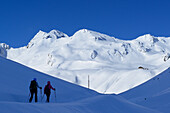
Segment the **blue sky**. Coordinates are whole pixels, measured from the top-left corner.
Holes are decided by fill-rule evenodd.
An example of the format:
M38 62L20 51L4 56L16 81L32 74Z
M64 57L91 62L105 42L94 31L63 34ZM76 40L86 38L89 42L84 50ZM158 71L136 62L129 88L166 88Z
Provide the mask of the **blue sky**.
M92 30L106 34L121 39L127 40L136 38L141 35L146 34L151 34L155 36L170 36L170 0L4 0L0 2L0 43L6 43L13 47L19 47L27 45L27 44L39 30L43 31L48 32L53 29L59 30L65 33L70 36L74 34L77 31L84 28Z

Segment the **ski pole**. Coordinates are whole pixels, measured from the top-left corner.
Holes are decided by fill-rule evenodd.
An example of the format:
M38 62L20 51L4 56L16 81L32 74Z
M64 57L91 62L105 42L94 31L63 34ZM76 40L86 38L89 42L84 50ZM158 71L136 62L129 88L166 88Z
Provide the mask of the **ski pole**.
M40 89L40 93L41 97L40 95L41 99L41 103L42 101L42 89Z
M28 102L29 102L30 96L31 93L29 92L28 98Z
M54 91L55 99L55 103L56 101L56 88Z
M41 103L44 97L44 93L41 99Z

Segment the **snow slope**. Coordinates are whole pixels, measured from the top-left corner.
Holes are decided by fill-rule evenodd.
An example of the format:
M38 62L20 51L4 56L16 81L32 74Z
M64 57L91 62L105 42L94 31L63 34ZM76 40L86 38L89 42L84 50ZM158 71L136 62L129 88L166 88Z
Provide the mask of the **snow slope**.
M83 29L76 32L73 36L69 36L62 32L54 30L48 33L41 31L38 32L34 37L28 44L27 46L19 48L12 48L7 51L7 58L15 61L30 67L37 70L68 81L82 86L87 87L88 85L88 75L90 79L90 88L95 90L101 93L114 93L118 94L122 92L126 91L143 83L160 73L170 66L167 62L170 57L170 37L155 37L148 34L143 36L141 36L134 40L128 41L120 40L110 36L96 32L85 29ZM146 69L137 69L141 66Z
M99 94L93 91L89 90L88 91L84 88L67 82L53 77L39 72L35 70L33 70L20 64L13 62L9 60L4 59L0 57L0 70L1 76L0 83L2 87L1 86L0 94L2 94L0 100L1 101L20 102L27 102L28 100L29 90L29 86L31 81L35 76L38 80L39 84L39 86L44 87L47 83L48 80L50 80L52 84L52 86L56 88L58 97L57 101L59 102L63 101L62 102L68 101L66 102L73 101L83 99L87 97L89 97ZM74 97L70 97L70 92L73 92L72 95ZM54 103L54 93L53 96L51 99ZM76 96L79 95L81 96Z
M115 95L103 95L96 92L67 82L62 80L39 72L31 69L15 62L0 57L0 75L1 73L0 80L1 89L0 92L0 112L3 113L57 113L111 113L124 113L128 111L128 112L133 113L160 113L160 112L141 106L130 102L119 96ZM52 86L56 88L57 90L57 98L55 102L54 94L52 92L51 99L51 103L44 103L44 99L43 102L33 103L28 103L28 96L29 92L28 88L30 82L35 76L40 86L44 86L48 80L50 80L52 84ZM40 97L40 95L38 92L38 96Z
M132 102L139 104L143 106L158 110L164 113L170 113L170 80L170 68L169 68L157 76L153 78L145 83L137 87L125 92L121 94L119 94Z

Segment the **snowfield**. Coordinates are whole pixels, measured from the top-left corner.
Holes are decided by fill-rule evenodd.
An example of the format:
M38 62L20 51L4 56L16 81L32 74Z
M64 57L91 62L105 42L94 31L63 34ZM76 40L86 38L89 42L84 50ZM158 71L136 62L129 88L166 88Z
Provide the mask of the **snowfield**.
M170 80L170 68L169 68L162 73L153 78L145 83L141 85L136 87L136 88L129 90L121 94L120 95L124 97L132 102L133 102L140 105L151 108L157 110L158 110L164 113L170 113Z
M55 30L53 30L48 33L41 31L38 32L30 42L26 46L18 48L13 48L6 44L0 42L0 85L2 86L0 92L0 113L78 113L170 113L170 102L169 98L170 94L170 67L170 37L155 37L148 34L139 37L133 40L122 40L103 34L85 29L83 29L76 32L73 36L69 36L62 32ZM36 77L40 87L44 87L48 81L51 81L52 86L56 88L56 98L53 90L50 99L50 103L45 103L46 97L38 91L38 103L33 102L28 104L29 94L29 85L31 80Z
M160 112L138 105L128 101L120 96L112 94L113 95L106 95L100 94L96 92L71 83L69 83L60 79L50 76L29 68L17 63L0 57L0 74L1 72L0 81L0 85L2 86L0 92L0 112L3 113L59 113L115 113L151 113L160 113ZM56 99L52 91L50 102L51 103L45 103L45 98L44 98L41 103L40 99L41 95L39 91L38 94L39 102L37 103L28 103L29 95L29 86L30 82L35 76L40 86L44 87L47 81L50 80L52 84L52 86L56 88L57 90L57 94Z
M39 31L29 43L26 47L5 49L7 54L6 56L7 58L42 72L82 86L88 87L88 75L89 77L89 83L90 88L95 90L101 93L107 94L111 94L113 93L118 94L128 90L137 86L145 82L167 69L170 65L167 61L169 61L170 55L170 37L155 37L148 34L137 38L133 40L120 40L116 38L103 34L85 29L83 29L76 32L73 36L69 36L62 32L55 30L53 30L48 33L41 31ZM143 67L139 69L139 67Z

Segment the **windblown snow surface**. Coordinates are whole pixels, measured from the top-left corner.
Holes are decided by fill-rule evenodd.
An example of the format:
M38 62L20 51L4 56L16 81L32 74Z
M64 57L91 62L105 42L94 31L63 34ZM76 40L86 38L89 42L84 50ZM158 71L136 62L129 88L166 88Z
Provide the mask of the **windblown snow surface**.
M34 37L28 44L27 46L19 48L11 48L6 50L6 56L7 58L15 61L39 71L62 79L88 88L88 75L89 77L89 83L90 88L95 90L101 93L108 94L113 93L118 94L128 90L145 82L162 72L170 66L167 62L170 57L170 37L155 37L148 34L147 35L141 36L136 39L127 41L114 38L107 35L85 29L83 29L76 32L73 36L69 36L62 32L55 30L53 30L48 33L41 31L38 32ZM143 67L139 69L139 67Z
M42 73L24 66L22 65L4 58L0 57L0 83L1 87L0 94L0 113L160 113L160 112L141 106L128 101L120 96L112 94L100 94L94 91L85 88L62 80ZM50 80L52 84L52 86L56 88L57 89L57 93L56 99L52 91L51 97L50 99L51 103L45 103L45 96L41 103L40 99L41 95L42 94L38 91L39 103L28 103L29 90L29 86L30 82L35 76L40 86L44 87L44 86L48 80Z
M157 76L153 78L145 83L141 85L136 87L136 88L129 90L121 94L120 95L124 97L130 101L143 106L148 107L153 109L158 110L164 113L170 113L170 68L168 68L168 69Z

